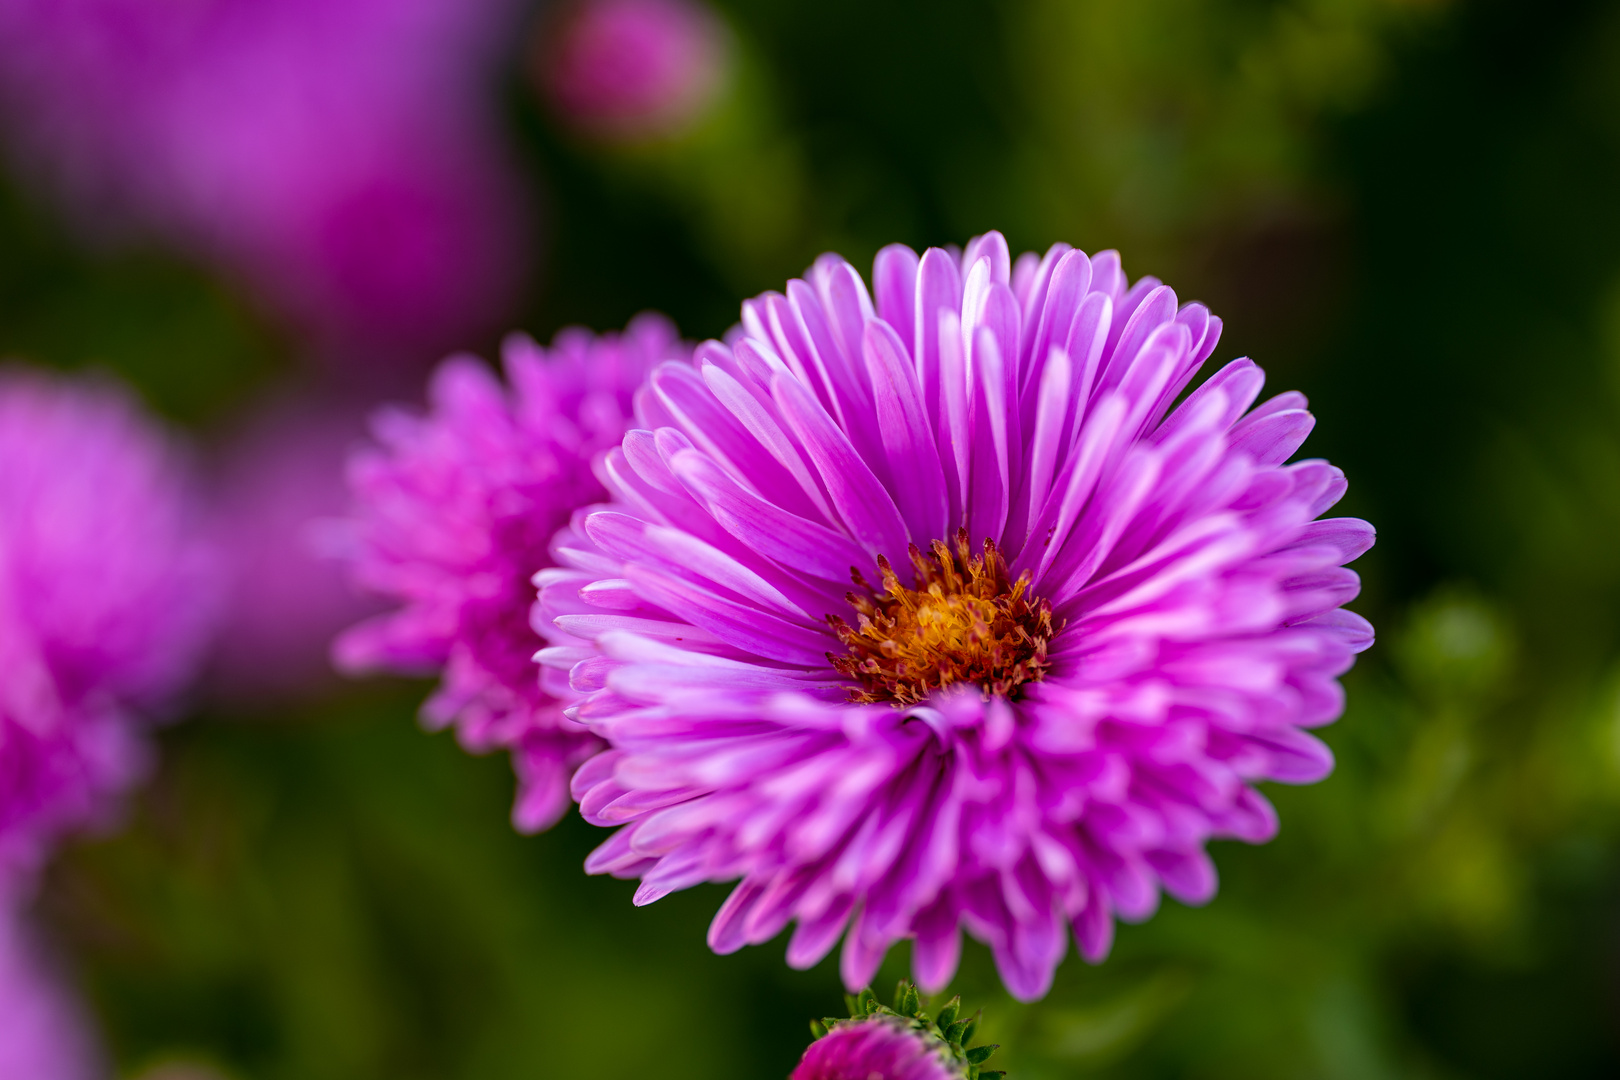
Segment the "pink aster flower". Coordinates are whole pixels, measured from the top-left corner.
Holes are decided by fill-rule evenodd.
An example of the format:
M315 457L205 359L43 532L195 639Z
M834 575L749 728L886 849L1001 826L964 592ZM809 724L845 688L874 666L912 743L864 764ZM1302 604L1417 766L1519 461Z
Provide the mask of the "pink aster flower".
M216 572L186 471L169 439L115 388L11 370L0 375L0 893L26 886L29 874L63 832L100 821L146 765L142 734L149 721L165 715L194 672L216 605Z
M885 1019L874 1019L855 1024L841 1025L811 1045L792 1074L790 1080L868 1080L875 1076L887 1080L961 1080L964 1074L939 1053L939 1049L903 1025Z
M1083 956L1096 963L1109 951L1115 918L1149 918L1163 889L1188 904L1209 900L1217 880L1204 844L1213 837L1265 842L1278 825L1255 781L1316 782L1332 769L1330 751L1306 731L1341 714L1340 676L1373 638L1368 623L1339 607L1358 593L1358 576L1342 567L1373 543L1372 527L1356 519L1315 520L1345 492L1343 474L1320 459L1287 463L1314 424L1302 396L1288 392L1253 408L1263 374L1246 358L1228 364L1181 399L1218 339L1220 321L1150 277L1128 286L1116 252L1089 256L1064 245L1014 261L994 232L955 252L888 247L877 256L872 293L845 261L828 255L785 291L748 301L730 343L699 346L693 363L656 369L635 430L602 463L613 501L577 517L553 544L559 566L536 579L554 643L541 662L570 671L578 718L611 745L579 769L572 788L588 821L624 826L588 860L590 871L640 878L639 904L700 882L741 879L708 933L719 953L770 939L795 920L787 960L806 968L843 938L842 975L852 989L868 982L891 944L912 937L916 979L931 992L953 976L963 928L990 946L1009 991L1028 1000L1046 992L1072 927Z
M993 1054L997 1046L964 1047L977 1023L973 1019L956 1021L960 999L952 999L932 1021L922 1010L915 989L902 982L893 1009L880 1005L870 991L863 991L849 1020L831 1019L811 1025L818 1037L805 1053L789 1080L991 1080L1005 1075L998 1071L984 1071L979 1066Z
M674 327L660 317L643 314L621 335L563 331L548 351L517 335L504 348L505 386L477 359L460 355L444 362L431 381L427 416L384 410L373 423L377 444L350 457L349 480L357 511L336 538L358 584L402 606L345 632L335 645L335 662L349 672L441 673L442 683L422 709L431 728L454 724L463 745L474 753L508 747L521 784L513 822L527 832L549 827L567 807L568 776L599 745L584 727L562 716L567 681L556 677L544 688L532 655L544 644L529 624L533 574L551 564L547 541L574 510L606 494L589 466L592 454L619 441L630 422L632 394L654 363L684 355Z
M19 163L98 231L148 231L233 273L269 307L336 353L397 356L438 348L500 319L522 272L526 209L522 187L502 144L491 74L522 11L516 0L243 0L12 0L0 6L0 96Z
M673 135L692 124L713 100L722 82L727 53L724 27L712 10L692 0L579 0L550 20L541 38L536 61L536 75L553 108L569 123L599 137L618 140Z

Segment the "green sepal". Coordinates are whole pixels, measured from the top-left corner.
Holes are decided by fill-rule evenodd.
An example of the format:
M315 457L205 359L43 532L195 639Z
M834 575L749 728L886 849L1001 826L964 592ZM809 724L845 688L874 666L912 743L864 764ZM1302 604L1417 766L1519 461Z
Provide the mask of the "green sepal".
M970 1064L976 1065L981 1064L985 1061L999 1048L999 1044L986 1044L965 1051L965 1057Z

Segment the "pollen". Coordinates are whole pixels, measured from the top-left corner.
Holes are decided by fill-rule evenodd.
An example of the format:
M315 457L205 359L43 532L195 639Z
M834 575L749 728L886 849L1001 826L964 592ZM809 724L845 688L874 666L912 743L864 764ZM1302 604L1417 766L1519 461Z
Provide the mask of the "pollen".
M849 690L850 701L859 703L887 702L902 706L919 703L936 691L962 684L978 685L985 699L995 696L1017 699L1024 684L1041 680L1049 672L1048 644L1062 624L1054 626L1050 603L1031 594L1028 572L1011 581L1006 562L991 540L984 540L982 555L974 556L965 530L959 530L953 548L937 539L926 553L911 544L908 557L915 572L915 587L907 587L886 558L879 556L880 584L872 587L857 570L853 575L856 590L846 596L855 613L854 625L833 614L826 620L847 652L827 655L836 671L859 684Z

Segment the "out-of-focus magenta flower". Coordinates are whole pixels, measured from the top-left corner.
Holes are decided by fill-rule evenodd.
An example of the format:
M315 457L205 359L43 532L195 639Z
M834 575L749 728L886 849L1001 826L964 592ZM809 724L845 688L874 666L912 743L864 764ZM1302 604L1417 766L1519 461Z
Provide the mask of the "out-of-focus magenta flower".
M0 374L0 893L21 887L61 833L102 819L145 766L144 725L166 713L193 674L217 607L217 564L203 537L203 523L179 455L168 438L115 388L12 370Z
M0 914L0 1077L18 1080L95 1080L109 1075L83 1012L21 917L9 911Z
M200 256L229 267L280 312L335 350L373 352L441 347L502 316L522 270L526 210L518 181L504 156L488 84L504 41L521 14L518 0L199 0L177 3L142 0L14 0L0 7L0 81L22 164L65 192L72 209L101 223L160 231Z
M335 643L335 662L349 672L377 670L443 675L439 688L423 707L424 720L434 728L454 723L463 746L475 752L509 747L520 784L513 822L526 832L549 827L568 805L567 784L575 766L599 746L592 735L562 715L568 686L557 674L545 688L532 656L544 643L530 626L534 574L551 564L547 542L572 513L606 494L590 463L595 452L619 441L630 421L633 393L654 364L688 354L671 325L659 316L643 315L622 334L595 336L579 330L563 331L548 350L521 336L510 337L504 350L505 385L477 359L461 355L445 361L431 381L427 416L384 410L373 424L378 445L357 452L350 458L349 479L357 508L338 541L360 585L403 606L353 628Z
M218 545L230 571L227 601L215 651L210 691L217 697L241 703L275 701L320 687L333 677L328 645L337 631L380 609L379 602L359 595L336 562L322 553L322 524L340 516L348 506L343 474L344 457L362 438L363 423L358 409L298 396L274 402L249 420L227 451L224 465L216 477L214 507Z
M582 0L567 6L544 26L536 55L536 75L554 110L569 124L589 134L609 140L635 140L676 135L696 121L714 100L723 81L728 55L726 30L714 12L694 0Z
M1360 589L1347 564L1374 542L1367 522L1319 518L1346 490L1343 474L1320 459L1288 463L1314 424L1301 395L1287 392L1253 408L1264 377L1250 360L1233 361L1180 399L1219 339L1220 321L1150 277L1129 286L1116 252L1089 257L1064 245L1014 261L994 232L957 253L890 246L877 256L873 292L844 260L827 255L785 290L745 303L739 332L651 375L634 430L604 460L613 502L582 515L552 545L559 566L540 574L542 626L557 644L540 655L584 695L573 714L612 747L578 769L572 788L588 821L621 828L587 861L590 871L641 878L637 904L704 881L741 880L709 929L716 952L770 940L796 919L788 962L808 968L844 937L841 973L851 990L868 983L891 944L911 937L917 981L933 991L953 976L963 929L989 944L1009 991L1025 1000L1045 994L1072 930L1090 961L1108 952L1116 917L1139 922L1154 913L1161 890L1195 904L1217 890L1208 839L1269 840L1278 824L1256 781L1316 782L1332 769L1331 752L1307 731L1341 714L1340 676L1372 641L1371 626L1342 608Z

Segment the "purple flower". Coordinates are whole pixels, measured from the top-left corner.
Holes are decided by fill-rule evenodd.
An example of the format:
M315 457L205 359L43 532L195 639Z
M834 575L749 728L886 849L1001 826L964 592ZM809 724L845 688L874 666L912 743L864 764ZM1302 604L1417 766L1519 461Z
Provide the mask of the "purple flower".
M1004 1073L980 1068L998 1047L994 1045L966 1048L977 1025L977 1017L958 1021L960 998L951 1000L931 1020L923 1009L914 986L901 982L892 1008L881 1005L870 990L863 990L854 1004L851 1019L830 1019L810 1024L817 1038L807 1050L789 1080L1000 1080Z
M90 1080L107 1076L86 1018L22 919L12 911L0 912L0 1077L34 1080Z
M335 645L336 663L347 671L442 672L441 685L423 707L424 720L435 728L453 723L464 746L475 753L510 747L521 786L513 822L526 832L546 828L566 810L568 777L599 745L583 726L563 717L567 681L558 675L543 686L532 656L544 643L529 625L533 574L551 564L547 542L573 511L605 495L589 464L596 451L617 443L630 423L632 393L655 363L687 354L671 325L660 317L643 314L621 335L593 336L577 329L562 332L547 351L525 337L513 336L504 347L505 386L475 358L457 355L444 363L431 381L427 416L384 410L374 421L377 446L354 453L348 476L357 511L337 539L359 585L402 604L398 610L348 630Z
M571 125L608 140L632 140L677 134L692 124L713 101L723 78L727 49L723 25L709 8L692 0L580 0L552 20L541 40L536 62L539 81L553 108Z
M916 979L932 992L956 969L962 927L990 945L1009 990L1027 1000L1046 992L1072 926L1083 956L1096 963L1109 951L1114 919L1149 918L1162 888L1188 904L1209 900L1217 882L1204 842L1216 836L1265 842L1277 823L1254 781L1314 782L1331 771L1331 753L1306 731L1341 714L1340 675L1373 639L1369 624L1339 607L1358 593L1358 576L1341 567L1373 543L1372 527L1356 519L1315 520L1345 492L1342 473L1319 459L1286 464L1314 424L1302 396L1288 392L1252 409L1263 375L1248 359L1231 362L1176 404L1217 342L1221 322L1150 277L1128 286L1116 252L1089 257L1064 245L1014 262L994 232L955 252L887 247L876 259L873 294L843 259L823 256L803 280L749 302L729 345L700 345L694 363L656 369L635 430L602 463L614 500L577 519L553 544L559 567L537 577L555 645L540 655L584 696L572 713L612 746L578 770L572 788L588 821L623 827L587 861L590 871L639 878L638 904L703 881L741 880L710 926L709 944L721 953L770 939L796 919L787 960L806 968L844 937L842 976L851 989L868 983L892 943L913 937Z
M810 1045L789 1080L870 1080L873 1076L888 1080L960 1080L966 1074L947 1054L942 1043L894 1018L877 1017L857 1022L842 1024Z
M439 348L502 317L521 275L526 210L520 184L502 149L489 74L521 12L515 0L209 0L157 4L148 0L15 0L0 6L0 87L20 162L95 227L160 232L187 251L229 269L274 309L336 353L377 355Z
M99 822L145 766L143 728L168 710L193 673L216 607L217 574L212 554L201 539L201 517L175 447L122 393L107 385L74 382L13 370L0 374L0 893L22 888L53 842L67 830Z

